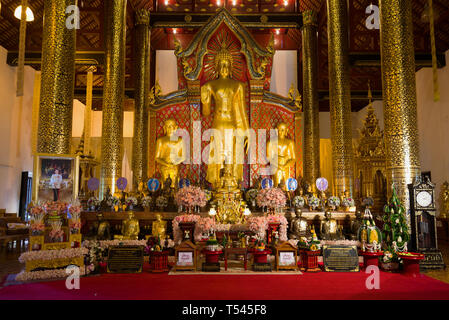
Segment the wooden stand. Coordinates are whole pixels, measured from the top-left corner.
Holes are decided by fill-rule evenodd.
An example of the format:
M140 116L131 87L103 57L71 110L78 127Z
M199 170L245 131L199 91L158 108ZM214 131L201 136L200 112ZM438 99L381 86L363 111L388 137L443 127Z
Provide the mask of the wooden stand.
M157 273L166 272L169 270L168 267L168 251L159 251L161 252L155 251L150 251L150 271L153 273Z
M310 272L317 272L321 271L321 270L318 264L318 256L319 256L321 252L320 250L314 251L304 250L300 250L301 264L301 271Z

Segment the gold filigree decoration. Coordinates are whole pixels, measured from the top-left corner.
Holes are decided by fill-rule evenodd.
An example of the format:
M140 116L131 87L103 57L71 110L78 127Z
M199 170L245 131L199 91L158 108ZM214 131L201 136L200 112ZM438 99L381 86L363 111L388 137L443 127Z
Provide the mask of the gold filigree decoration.
M175 55L178 56L183 52L183 49L179 40L175 38L174 39L174 45L175 51Z
M244 73L244 62L240 52L240 47L238 42L223 28L210 42L208 45L208 50L204 60L204 71L206 82L217 78L218 76L216 64L219 57L225 55L232 61L231 70L231 78L241 81Z
M295 85L292 83L289 90L288 95L288 96L290 103L295 105L298 110L298 111L302 111L302 99L301 95Z

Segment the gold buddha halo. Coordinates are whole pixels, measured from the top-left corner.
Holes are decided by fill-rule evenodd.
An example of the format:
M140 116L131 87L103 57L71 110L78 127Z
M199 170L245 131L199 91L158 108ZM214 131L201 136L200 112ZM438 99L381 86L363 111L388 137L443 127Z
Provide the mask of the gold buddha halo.
M150 39L151 33L149 25L150 21L150 14L148 10L141 9L136 12L136 22L135 35L136 39L135 46L136 46L135 53L135 96L134 129L132 159L133 183L133 188L136 189L140 182L147 182L147 177L148 165L147 161L148 157L148 111L149 97L147 93L150 83Z
M321 176L320 171L320 146L319 123L318 75L317 46L318 41L317 36L317 14L313 11L304 11L303 16L302 41L303 67L303 102L304 124L304 180L315 188L315 181Z
M331 133L333 166L334 194L342 194L345 190L349 191L352 197L353 187L353 161L352 140L351 107L349 61L348 10L346 0L327 0L328 20L328 33L329 45L328 49L329 63L329 81L330 103Z
M66 15L65 11L68 6L76 4L76 0L44 0L44 23L43 28L41 89L39 118L37 151L41 153L64 154L69 154L72 129L72 117L74 90L74 69L76 41L76 30L67 28L66 25Z
M385 127L384 133L385 143L388 190L390 198L392 182L394 183L399 197L406 209L409 209L409 197L407 185L413 182L416 176L420 174L419 143L418 135L415 66L414 43L412 19L412 1L381 0L380 4L382 73L383 79L383 103ZM407 219L410 225L409 215Z
M113 195L116 191L115 181L121 176L121 170L123 146L123 112L125 83L126 27L126 0L111 0L105 2L105 54L106 58L105 69L103 101L102 143L101 186L101 197L109 186Z

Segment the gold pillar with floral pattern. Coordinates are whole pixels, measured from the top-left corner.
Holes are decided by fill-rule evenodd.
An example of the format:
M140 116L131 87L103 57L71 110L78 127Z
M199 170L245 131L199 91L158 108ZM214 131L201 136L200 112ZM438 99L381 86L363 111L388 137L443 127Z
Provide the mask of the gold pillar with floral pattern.
M72 120L74 89L74 75L76 40L76 30L67 28L66 25L66 8L71 5L76 5L76 0L44 0L44 15L42 52L40 101L37 149L38 153L66 154L70 154L70 144L72 132Z
M416 176L420 175L419 142L418 136L416 88L414 42L412 19L412 2L407 0L380 0L382 74L383 86L383 102L385 129L384 131L388 190L390 198L391 192L391 185L394 184L400 199L406 208L409 209L409 197L407 185L413 182Z
M348 14L347 0L327 0L328 20L328 41L329 71L330 111L333 167L333 176L335 193L340 196L344 191L348 191L352 197L353 187L353 161L352 138L351 111L349 51Z
M320 143L319 120L318 76L317 33L317 16L315 11L305 11L303 14L302 43L303 67L303 102L304 124L304 180L308 183L315 187L315 180L320 177Z
M123 151L123 114L125 79L126 31L126 0L110 0L105 2L105 69L103 99L102 131L101 192L101 197L105 192L109 186L113 194L115 191L115 181L121 176L121 172Z
M147 179L148 163L148 101L148 97L150 82L150 30L149 26L150 18L150 14L148 10L141 9L136 12L135 43L135 62L134 66L135 74L135 97L134 120L133 150L132 155L133 187L136 191L140 182L146 183Z

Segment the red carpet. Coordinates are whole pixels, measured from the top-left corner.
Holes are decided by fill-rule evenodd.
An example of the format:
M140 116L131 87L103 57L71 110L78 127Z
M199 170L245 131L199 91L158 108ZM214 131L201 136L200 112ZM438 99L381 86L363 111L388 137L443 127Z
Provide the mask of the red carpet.
M151 274L146 272L142 274L121 275L111 274L81 278L80 285L80 290L66 290L64 281L44 282L20 285L11 285L0 289L0 299L53 299L57 300L74 299L133 299L178 300L241 300L245 299L256 300L282 300L327 299L347 300L356 299L427 299L434 300L449 299L449 284L424 276L417 278L409 278L399 274L380 273L380 290L368 290L365 286L365 282L368 275L363 272L355 273L322 273L298 275L257 275L252 276L244 275L223 276L219 275L184 275L169 276L165 274Z

